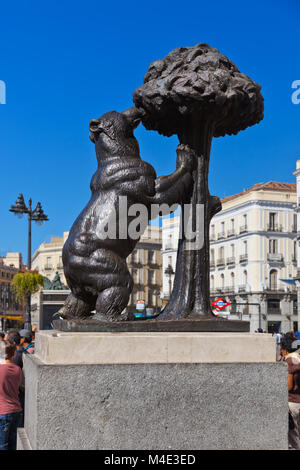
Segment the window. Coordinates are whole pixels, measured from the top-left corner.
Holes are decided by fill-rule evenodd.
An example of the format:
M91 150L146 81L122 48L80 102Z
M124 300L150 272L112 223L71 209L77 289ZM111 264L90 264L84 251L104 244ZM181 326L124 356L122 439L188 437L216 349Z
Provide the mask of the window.
M215 253L214 249L212 249L210 250L210 254L211 262L214 263L215 261Z
M234 258L235 254L235 248L234 244L232 244L230 245L231 257Z
M132 274L133 282L136 283L138 282L138 270L136 269L132 269Z
M269 252L273 254L277 253L277 245L278 247L277 240L275 239L270 239L269 242Z
M137 261L137 252L138 251L134 250L131 255L131 262L134 263Z
M166 249L172 249L173 245L173 243L172 234L169 234L167 239L166 242Z
M153 294L151 290L149 290L148 293L148 307L151 307L152 305Z
M270 271L270 289L273 290L277 290L277 276L278 274L276 269Z
M234 288L235 284L235 276L233 272L231 274L231 287Z
M221 274L220 279L220 286L222 290L224 290L225 284L225 279L224 274Z
M275 230L276 222L276 216L277 214L272 212L270 213L269 214L269 229L271 230Z
M248 275L246 269L243 273L243 283L245 286L248 282Z
M155 252L153 250L149 250L148 253L148 263L153 263L151 264L155 263Z
M151 284L155 284L155 271L153 270L148 270L148 284L153 285Z
M215 289L214 276L212 275L210 280L210 284L211 290L214 290Z

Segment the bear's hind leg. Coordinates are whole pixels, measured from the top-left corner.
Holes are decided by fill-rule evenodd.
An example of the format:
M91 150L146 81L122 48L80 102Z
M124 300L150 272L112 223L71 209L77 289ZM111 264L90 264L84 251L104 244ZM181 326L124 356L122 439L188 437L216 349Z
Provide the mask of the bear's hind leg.
M77 298L73 293L70 293L61 309L57 312L61 317L66 318L85 318L89 316L94 308L94 304L87 303L82 300Z
M131 320L135 320L133 314L125 314L121 315L123 311L127 305L129 298L130 294L130 290L125 287L114 286L106 289L101 292L98 296L96 304L96 313L93 319L106 322Z

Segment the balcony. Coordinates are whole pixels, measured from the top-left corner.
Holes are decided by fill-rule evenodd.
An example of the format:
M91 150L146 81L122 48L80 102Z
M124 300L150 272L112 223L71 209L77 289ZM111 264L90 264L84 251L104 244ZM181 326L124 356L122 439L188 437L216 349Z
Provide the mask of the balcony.
M224 288L223 292L225 293L223 294L231 294L235 292L235 290L234 286L232 286Z
M139 260L137 258L133 259L131 259L131 261L129 257L129 263L128 264L134 267L142 267L143 265L143 263Z
M282 312L281 311L280 307L276 308L277 307L267 307L267 311L268 315L281 315Z
M246 253L241 255L240 254L239 261L241 263L247 263L248 261L248 254Z
M165 250L173 250L173 244L169 242L170 243L166 243L165 248Z
M240 227L240 233L243 233L248 232L248 226L246 225L244 225Z
M211 259L210 262L210 267L213 268L214 268L216 264L214 259Z
M225 266L225 260L224 258L221 258L217 259L217 263L216 261L217 266Z
M228 257L226 261L226 264L229 265L235 265L235 257Z
M212 288L210 291L211 296L214 296L222 294L222 289L220 288Z
M270 251L267 255L267 258L269 262L283 262L283 255L279 253L270 253Z
M241 292L246 292L246 285L241 285L239 287L238 285L238 290L239 294Z
M227 237L230 237L235 235L235 230L233 229L229 229L227 232Z
M52 264L48 264L44 266L44 270L52 270L53 269L53 265Z
M222 232L218 233L218 240L226 238L226 236L225 232Z
M283 230L282 225L278 224L269 224L267 227L267 231L276 232L282 232Z

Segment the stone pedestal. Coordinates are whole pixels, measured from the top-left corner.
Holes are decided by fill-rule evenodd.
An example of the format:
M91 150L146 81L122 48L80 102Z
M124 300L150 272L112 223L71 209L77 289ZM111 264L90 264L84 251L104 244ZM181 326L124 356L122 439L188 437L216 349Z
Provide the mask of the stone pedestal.
M157 450L240 449L287 449L288 422L287 371L286 364L275 362L275 339L266 334L232 333L64 333L56 331L40 331L36 337L36 354L25 358L26 393L25 414L25 427L18 432L18 449L46 450L51 449Z

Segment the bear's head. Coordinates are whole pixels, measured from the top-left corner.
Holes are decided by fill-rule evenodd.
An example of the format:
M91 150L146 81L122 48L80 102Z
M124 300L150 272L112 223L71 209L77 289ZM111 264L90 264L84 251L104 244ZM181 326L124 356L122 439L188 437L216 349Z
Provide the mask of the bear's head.
M121 113L114 111L109 112L104 114L99 118L90 122L89 128L91 132L90 137L91 141L95 143L96 154L99 162L114 157L135 157L140 158L139 153L139 145L133 133L134 129L137 127L141 120L141 115L134 107Z

